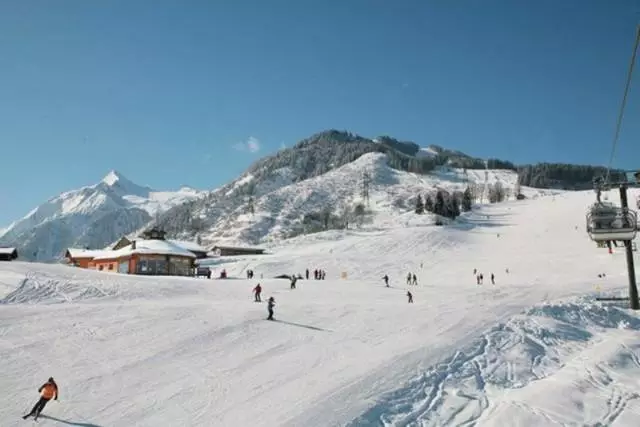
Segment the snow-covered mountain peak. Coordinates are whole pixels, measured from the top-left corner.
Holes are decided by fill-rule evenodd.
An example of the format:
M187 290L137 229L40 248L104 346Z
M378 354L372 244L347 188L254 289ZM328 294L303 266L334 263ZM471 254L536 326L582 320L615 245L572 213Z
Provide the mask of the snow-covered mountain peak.
M121 173L115 170L111 170L101 181L98 185L105 186L122 196L133 196L145 198L149 198L150 193L155 191L149 187L138 185L127 178Z
M46 261L60 257L68 247L81 247L102 248L124 235L138 229L148 223L154 216L175 206L201 197L205 192L185 187L177 191L156 191L148 187L136 184L116 170L111 170L101 181L96 184L65 192L50 199L29 212L26 216L12 224L0 233L0 245L14 246L19 248L23 258Z
M120 180L124 179L126 180L122 174L115 170L111 170L101 181L107 185L112 186L116 184Z

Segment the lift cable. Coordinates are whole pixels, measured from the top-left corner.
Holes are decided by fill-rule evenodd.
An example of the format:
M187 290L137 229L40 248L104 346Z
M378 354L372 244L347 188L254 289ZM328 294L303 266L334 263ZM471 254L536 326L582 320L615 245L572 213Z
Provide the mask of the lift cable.
M612 146L609 163L608 165L604 182L605 186L609 181L611 168L613 163L616 148L620 132L625 109L633 73L638 47L640 44L640 24L638 24L636 38L630 63L626 83L623 97L617 121L614 137L612 142Z

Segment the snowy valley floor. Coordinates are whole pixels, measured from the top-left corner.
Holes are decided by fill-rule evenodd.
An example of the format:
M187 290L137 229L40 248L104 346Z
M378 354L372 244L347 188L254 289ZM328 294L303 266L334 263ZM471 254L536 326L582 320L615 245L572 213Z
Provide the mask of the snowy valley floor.
M224 265L233 278L225 280L138 277L81 270L63 266L20 263L0 263L0 371L0 388L5 391L0 411L3 427L32 423L19 418L37 401L37 387L51 375L60 383L60 401L49 403L39 423L64 426L388 426L523 426L636 425L640 404L640 316L618 306L593 302L593 295L626 293L625 254L598 249L583 232L584 213L593 193L569 193L564 195L485 207L449 228L430 226L303 236L285 243L272 255L229 260ZM269 279L278 274L304 271L306 267L327 269L327 281L300 281L293 291L285 280ZM259 281L264 285L263 300L275 296L277 322L266 322L266 303L252 303L251 289ZM416 271L420 284L414 288L403 283L408 271ZM250 267L264 280L239 280ZM476 286L472 269L485 273L485 285ZM407 305L405 292L411 288L416 303ZM381 277L388 273L392 287L385 289ZM496 273L497 285L489 284L490 272Z

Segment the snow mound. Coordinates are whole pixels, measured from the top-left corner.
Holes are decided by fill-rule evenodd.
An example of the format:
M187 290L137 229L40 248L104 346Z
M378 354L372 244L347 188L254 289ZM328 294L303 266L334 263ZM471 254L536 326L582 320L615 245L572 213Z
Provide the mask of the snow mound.
M619 307L585 301L581 302L548 303L537 306L493 328L440 363L428 369L403 387L384 396L371 408L348 425L355 427L374 425L395 426L414 425L429 426L482 424L491 426L593 424L613 422L629 402L640 397L636 391L640 385L640 342L632 338L640 329L640 318ZM594 386L613 398L599 401L593 391L580 393L567 393L577 385L582 392ZM606 334L618 333L620 329L632 332L625 335L617 334L619 338L633 341L629 346L617 339L610 342L601 340ZM545 396L543 404L532 405L534 395ZM577 406L583 411L563 411L564 405ZM614 379L628 379L621 384L613 384ZM585 364L587 369L577 370L577 366Z

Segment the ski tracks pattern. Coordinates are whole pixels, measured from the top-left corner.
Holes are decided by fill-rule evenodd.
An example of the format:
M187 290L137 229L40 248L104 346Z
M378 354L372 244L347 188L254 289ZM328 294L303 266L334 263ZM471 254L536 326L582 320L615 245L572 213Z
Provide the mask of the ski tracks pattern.
M465 348L456 351L454 355L424 372L403 387L384 396L371 408L350 423L348 427L379 426L443 426L448 425L475 426L490 406L491 392L522 388L532 382L546 377L558 371L571 356L593 344L591 335L587 330L588 326L617 328L623 320L630 329L640 329L639 321L622 310L569 304L560 306L548 306L533 309L491 329ZM600 426L611 425L625 409L629 401L640 397L637 393L617 386L605 368L599 365L596 373L587 369L590 386L610 394L607 400L607 412L593 425ZM547 414L521 403L513 403L518 407L555 423ZM640 357L628 348L624 356L640 369ZM605 311L609 316L609 323L605 324Z

